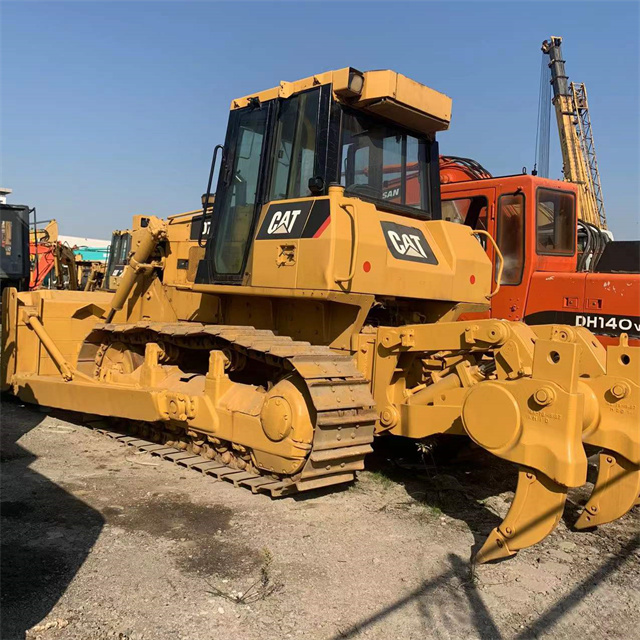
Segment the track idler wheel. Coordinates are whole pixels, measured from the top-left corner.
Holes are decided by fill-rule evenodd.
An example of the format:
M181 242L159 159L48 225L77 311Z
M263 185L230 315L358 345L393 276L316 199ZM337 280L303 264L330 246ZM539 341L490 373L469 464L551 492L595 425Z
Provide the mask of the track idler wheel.
M542 473L531 470L520 469L515 496L505 519L498 527L494 528L475 558L476 562L481 563L497 560L513 556L519 550L533 545L543 539L555 529L562 515L567 495L567 488L551 480Z
M296 376L289 376L277 382L266 394L260 414L260 420L263 433L272 444L270 453L257 447L252 449L252 460L256 467L264 471L292 476L300 471L307 459L312 447L315 417L310 412L311 403L303 381Z

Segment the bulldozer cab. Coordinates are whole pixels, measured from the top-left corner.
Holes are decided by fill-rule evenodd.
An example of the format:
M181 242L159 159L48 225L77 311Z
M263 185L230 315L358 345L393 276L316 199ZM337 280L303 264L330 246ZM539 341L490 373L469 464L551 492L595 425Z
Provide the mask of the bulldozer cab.
M126 263L127 264L131 247L131 232L128 230L115 230L112 235L111 245L110 245L106 271L103 283L105 289L112 290L117 287Z
M363 73L347 68L292 83L281 83L280 87L233 101L215 198L216 206L204 258L198 267L196 283L240 284L245 276L253 238L263 209L268 203L326 196L330 185L343 185L346 194L373 203L377 208L424 220L440 219L438 157L434 132L448 127L449 99L390 71ZM312 203L275 212L266 228L257 234L272 238L302 237L303 229L318 231L311 222ZM424 90L429 91L430 109L419 113L417 102L425 99ZM407 196L407 173L420 192L416 195Z

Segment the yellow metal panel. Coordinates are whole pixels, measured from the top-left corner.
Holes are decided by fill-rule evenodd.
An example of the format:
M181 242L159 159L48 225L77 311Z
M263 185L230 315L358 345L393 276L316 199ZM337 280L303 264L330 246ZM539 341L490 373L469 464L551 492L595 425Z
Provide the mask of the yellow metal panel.
M334 98L354 108L376 113L392 121L424 133L432 133L447 129L451 118L452 99L447 96L407 77L390 70L372 71L364 72L364 83L361 95L357 98L345 96L339 92L347 87L349 74L353 70L349 67L319 74L293 82L284 81L277 87L235 99L231 104L231 110L247 107L251 98L257 98L262 102L279 98L285 98L321 85L333 84Z
M451 118L452 101L449 97L407 77L389 70L382 71L372 71L365 73L365 81L362 94L353 106L377 113L393 121L400 122L416 130L428 133L447 129Z
M246 107L249 103L249 99L257 98L262 102L279 98L287 98L294 94L302 92L317 86L332 84L334 75L341 84L344 83L345 73L348 77L349 68L345 68L337 71L330 71L312 76L293 82L281 81L280 86L254 93L232 100L230 109L232 110Z
M250 287L291 288L291 296L303 295L301 290L317 290L394 296L425 300L437 300L479 303L486 303L491 289L491 265L481 245L466 226L440 221L425 221L379 210L374 205L355 198L342 197L342 189L335 189L330 196L330 221L319 237L288 240L260 239L254 242L249 264L250 279L247 283ZM394 258L387 244L381 223L392 223L421 233L435 256L437 264ZM295 260L289 265L280 259L285 247L290 247ZM286 207L292 207L296 201L286 201ZM258 228L264 219L264 211Z

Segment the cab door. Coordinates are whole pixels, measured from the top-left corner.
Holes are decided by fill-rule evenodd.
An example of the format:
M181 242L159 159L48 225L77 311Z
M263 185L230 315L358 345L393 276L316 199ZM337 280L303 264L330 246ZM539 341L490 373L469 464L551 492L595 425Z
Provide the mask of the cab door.
M225 156L219 178L216 192L215 209L212 232L207 242L205 257L200 263L196 277L197 283L241 283L245 270L251 239L259 211L264 199L265 186L264 182L267 136L272 104L268 102L261 105L254 105L231 112L225 147Z
M486 231L495 238L495 210L496 188L478 183L463 182L465 183L455 183L441 186L441 197L442 219L456 223L467 225L474 229ZM495 257L492 243L488 242L486 237L479 236L479 240L493 264ZM465 314L462 319L469 317L481 318L490 318L490 311Z
M490 232L495 239L504 260L499 292L491 299L491 317L517 321L523 318L529 284L529 260L527 260L526 226L527 222L526 211L526 196L523 190L498 190L495 211L494 227ZM499 266L493 256L495 280L497 280Z
M524 190L508 182L492 180L492 184L481 181L477 184L467 182L442 186L442 205L443 219L455 222L463 222L472 228L487 231L495 240L503 255L504 265L499 291L490 299L491 311L480 315L513 320L522 319L526 302L529 279L525 269L531 268L527 259L526 242L526 199ZM493 246L486 238L479 237L494 267L494 291L496 286L499 268Z

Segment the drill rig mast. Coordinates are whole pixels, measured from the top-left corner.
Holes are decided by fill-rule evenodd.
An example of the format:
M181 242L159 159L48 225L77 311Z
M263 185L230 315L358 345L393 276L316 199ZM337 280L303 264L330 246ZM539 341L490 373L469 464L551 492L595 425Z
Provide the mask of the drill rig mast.
M555 109L563 160L563 172L565 180L579 185L580 219L602 229L607 229L606 217L587 99L587 92L584 83L569 83L561 50L562 38L553 36L549 40L545 40L542 45L543 54L548 55L553 91L553 104Z

